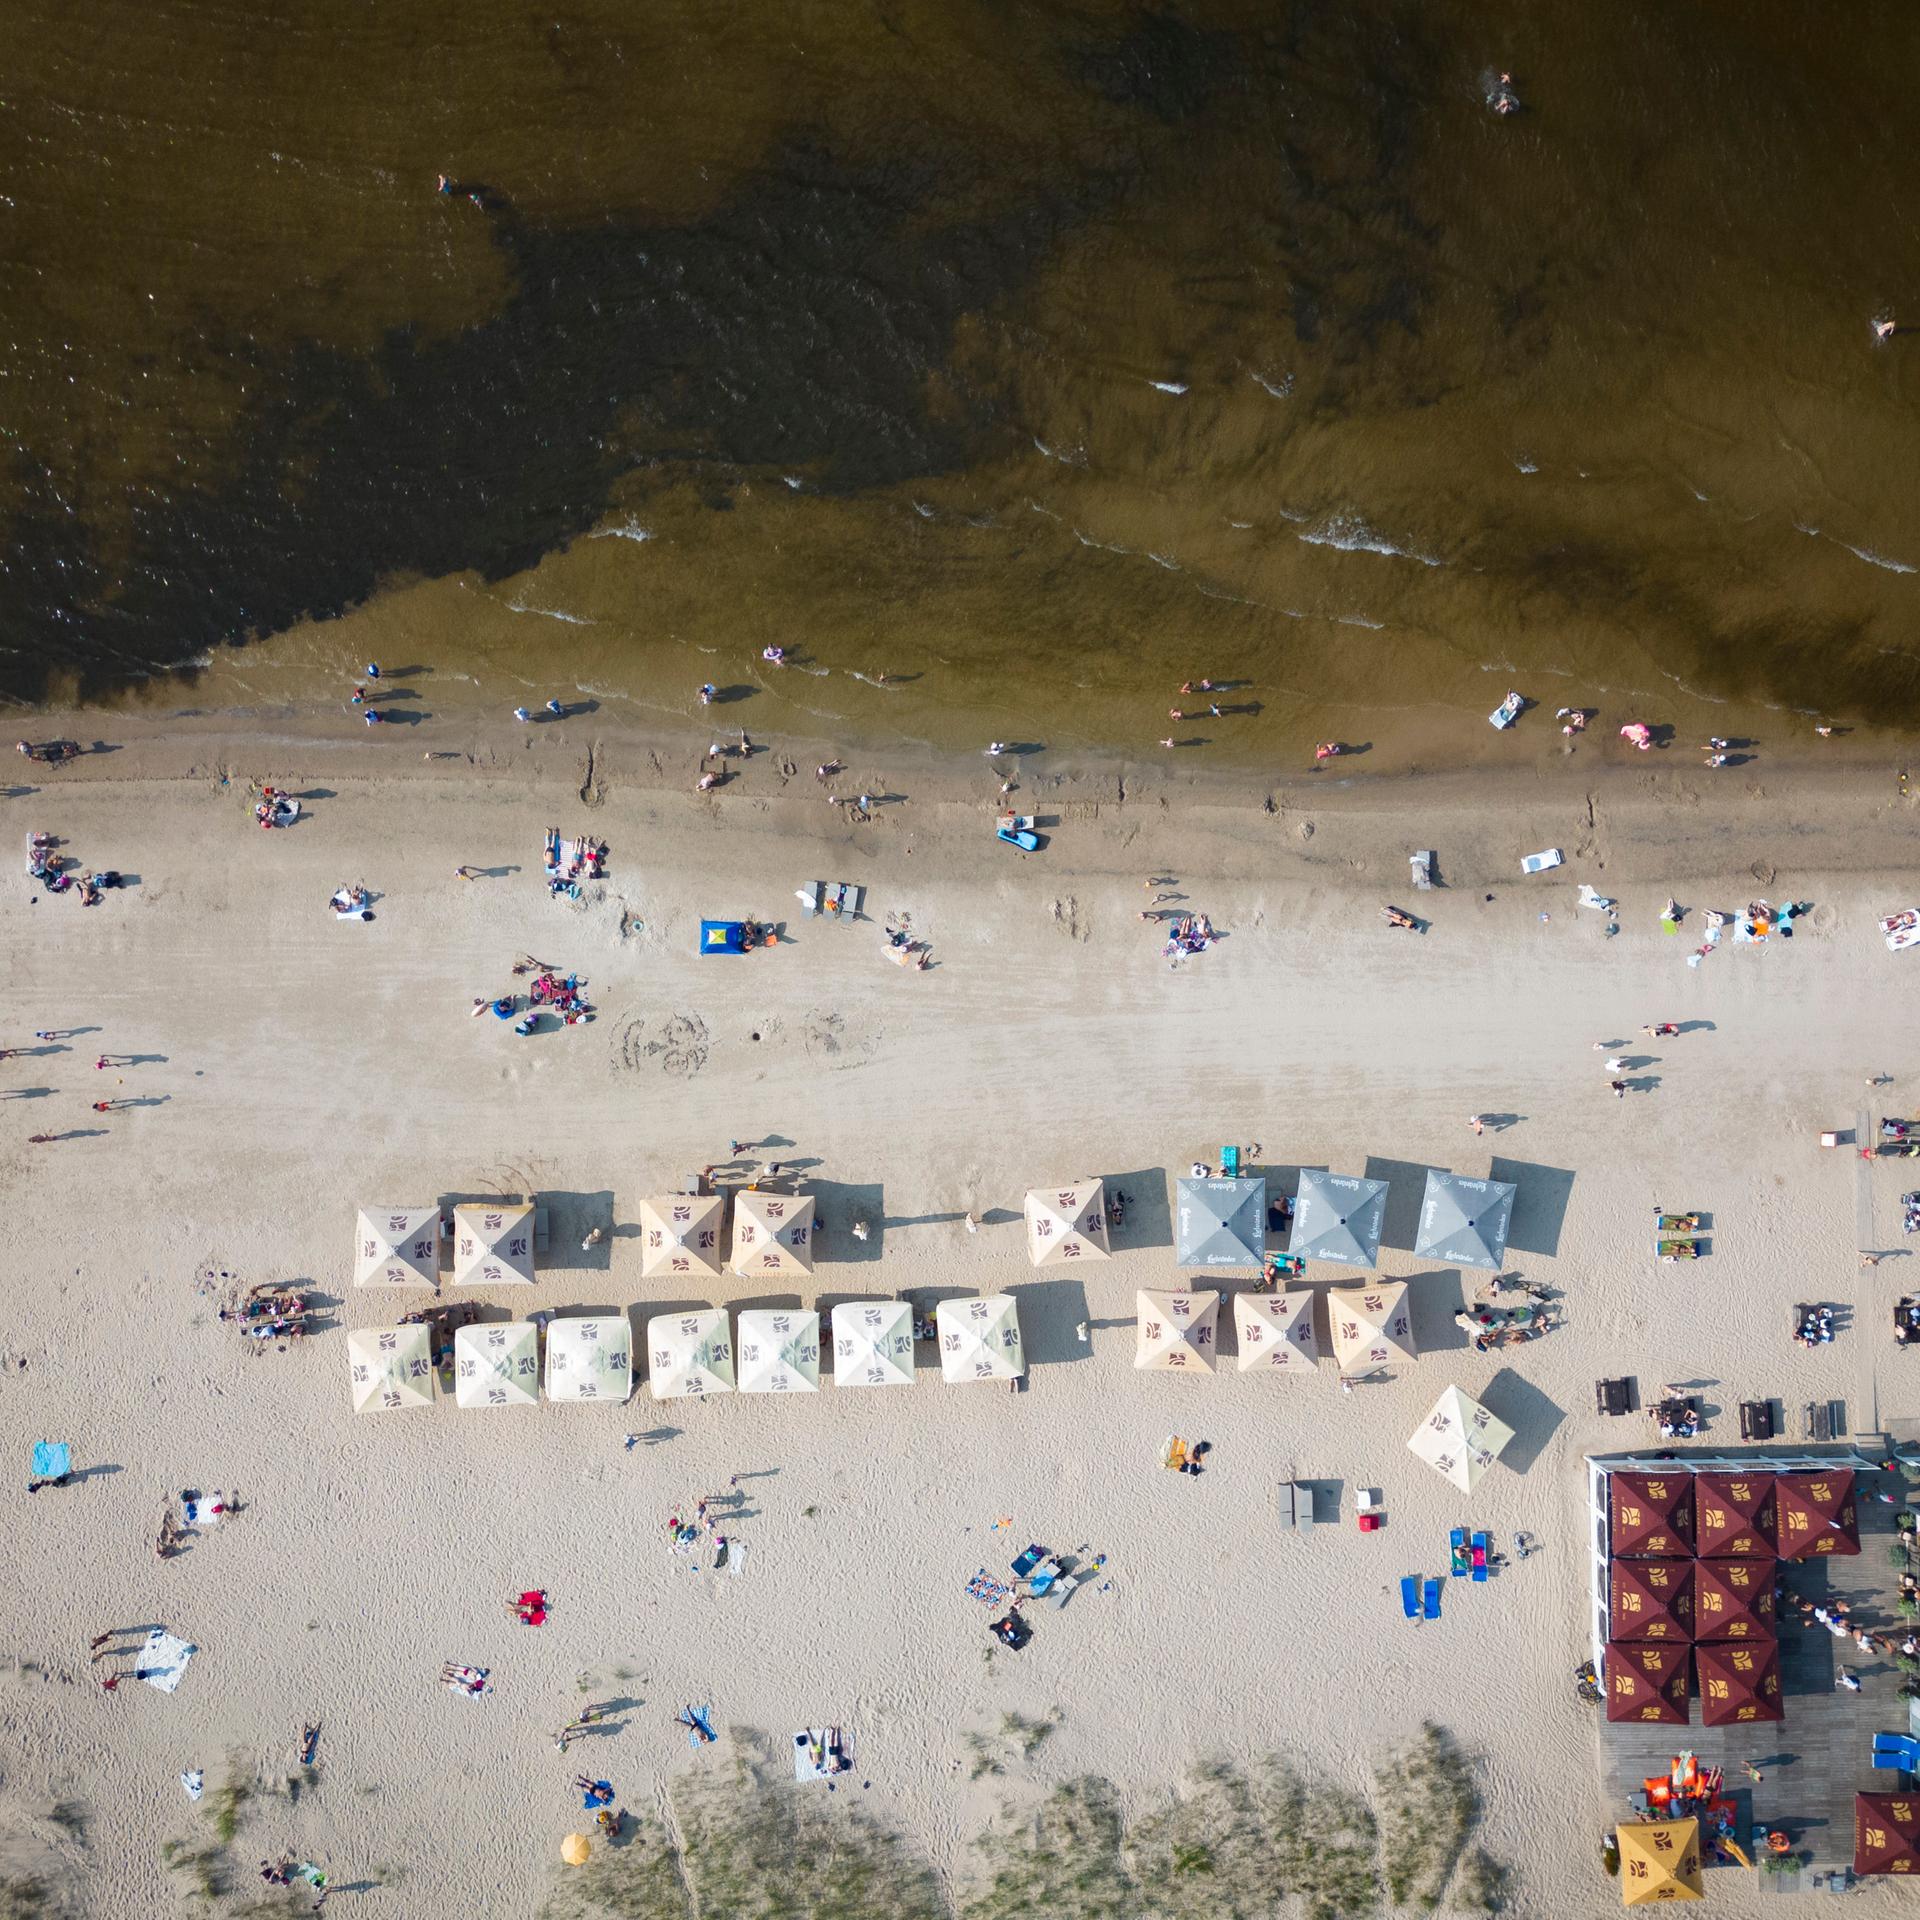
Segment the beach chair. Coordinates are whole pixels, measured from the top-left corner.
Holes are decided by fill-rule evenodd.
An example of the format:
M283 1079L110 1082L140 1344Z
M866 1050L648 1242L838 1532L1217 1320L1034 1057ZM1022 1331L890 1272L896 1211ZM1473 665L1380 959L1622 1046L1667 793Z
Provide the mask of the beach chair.
M1632 1382L1630 1376L1617 1379L1596 1381L1596 1408L1601 1415L1622 1416L1631 1412Z
M1433 863L1436 856L1432 850L1416 851L1410 855L1411 881L1416 890L1431 890L1433 886Z
M1017 1579L1027 1579L1047 1556L1046 1550L1038 1544L1032 1544L1013 1562L1011 1570Z
M1284 1481L1278 1484L1276 1492L1276 1518L1281 1530L1296 1530L1298 1515L1297 1491L1294 1482Z
M1833 1437L1833 1419L1831 1402L1807 1403L1804 1412L1805 1438L1817 1442L1830 1442Z
M1294 1487L1296 1501L1297 1531L1302 1535L1311 1535L1316 1525L1314 1489L1309 1484L1295 1482Z
M1240 1178L1240 1148L1236 1145L1223 1145L1221 1152L1221 1177L1226 1178Z
M1773 1438L1776 1425L1770 1400L1752 1400L1740 1402L1740 1419L1742 1438L1749 1441L1760 1442Z
M1401 1576L1400 1587L1404 1613L1408 1619L1417 1619L1420 1615L1417 1575Z
M1456 1526L1451 1529L1449 1537L1451 1573L1455 1578L1464 1577L1470 1572L1470 1562L1466 1528Z
M1910 1735L1895 1733L1875 1733L1873 1743L1872 1766L1880 1770L1920 1771L1920 1741Z
M1429 1577L1422 1582L1422 1618L1428 1621L1437 1620L1441 1617L1440 1608L1441 1583L1438 1578Z
M1471 1576L1473 1583L1480 1584L1486 1583L1489 1577L1489 1555L1490 1535L1485 1531L1475 1531L1471 1537Z

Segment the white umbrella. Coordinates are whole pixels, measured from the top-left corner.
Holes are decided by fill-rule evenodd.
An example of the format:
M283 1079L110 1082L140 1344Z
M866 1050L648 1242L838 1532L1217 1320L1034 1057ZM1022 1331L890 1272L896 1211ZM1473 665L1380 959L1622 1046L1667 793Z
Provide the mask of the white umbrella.
M593 1401L623 1404L630 1396L632 1384L631 1331L626 1315L554 1318L547 1326L545 1391L549 1401Z
M647 1324L648 1375L654 1398L700 1397L734 1391L734 1369L731 1331L725 1310L704 1308L650 1318Z
M1136 1291L1137 1323L1135 1368L1213 1372L1214 1367L1215 1335L1220 1296L1217 1291L1161 1292L1141 1289Z
M1447 1387L1430 1414L1407 1442L1408 1447L1463 1492L1471 1493L1484 1473L1514 1436L1513 1430L1455 1386Z
M358 1211L355 1234L355 1286L438 1286L440 1207L362 1207Z
M1313 1321L1313 1295L1307 1291L1269 1295L1241 1292L1233 1296L1240 1371L1259 1369L1306 1373L1316 1371L1319 1357Z
M1367 1286L1330 1288L1327 1295L1329 1319L1337 1361L1343 1374L1364 1373L1378 1366L1413 1362L1417 1357L1405 1282L1382 1282Z
M401 1410L432 1405L434 1385L428 1328L420 1323L388 1328L353 1329L348 1332L347 1343L354 1410Z
M1009 1294L983 1297L942 1300L936 1306L936 1324L944 1380L950 1383L1018 1378L1026 1369L1015 1300Z
M761 1277L772 1274L805 1275L812 1272L811 1242L815 1203L812 1195L792 1195L748 1188L737 1192L734 1209L733 1271L743 1277Z
M817 1392L819 1383L820 1337L818 1312L809 1309L748 1309L738 1312L735 1344L738 1361L738 1391L745 1393Z
M536 1326L527 1322L468 1324L455 1333L455 1393L457 1405L468 1409L539 1404L538 1336Z
M907 1301L841 1302L831 1310L834 1347L834 1378L836 1386L911 1386L914 1382L912 1307Z
M534 1208L530 1201L456 1205L454 1212L453 1282L464 1287L534 1283Z
M1091 1178L1073 1184L1029 1191L1025 1203L1030 1259L1035 1266L1110 1258L1103 1181Z
M662 1273L716 1277L721 1273L720 1237L725 1205L723 1195L682 1193L643 1199L639 1205L643 1277L652 1277Z

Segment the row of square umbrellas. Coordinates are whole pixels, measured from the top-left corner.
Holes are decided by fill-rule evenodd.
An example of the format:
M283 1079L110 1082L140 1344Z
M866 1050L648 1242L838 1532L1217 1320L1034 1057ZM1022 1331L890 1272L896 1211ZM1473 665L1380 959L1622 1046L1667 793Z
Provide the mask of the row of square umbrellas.
M638 1376L631 1324L624 1314L556 1317L547 1324L543 1371L538 1327L532 1322L482 1323L459 1328L454 1337L454 1393L463 1409L534 1405L543 1387L549 1401L626 1402ZM741 1309L731 1320L725 1309L702 1308L655 1316L646 1323L647 1383L655 1399L703 1398L726 1393L812 1393L819 1389L822 1352L821 1315L806 1309ZM915 1383L913 1309L907 1300L838 1303L831 1314L833 1378L837 1387L911 1386ZM1016 1379L1026 1371L1017 1307L1010 1295L939 1301L934 1317L943 1377L949 1383ZM394 1411L431 1405L435 1382L428 1327L417 1324L352 1330L346 1335L354 1411Z

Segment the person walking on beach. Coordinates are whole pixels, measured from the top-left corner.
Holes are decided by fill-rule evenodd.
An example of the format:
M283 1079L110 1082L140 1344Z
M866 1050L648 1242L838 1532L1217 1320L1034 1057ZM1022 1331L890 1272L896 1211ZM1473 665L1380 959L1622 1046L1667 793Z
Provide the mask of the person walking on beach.
M1623 1099L1626 1089L1626 1083L1624 1079L1615 1078L1609 1081L1609 1085L1616 1098Z
M557 698L550 698L546 704L546 712L553 717L564 717L565 709Z
M717 693L717 687L712 683L703 683L698 691L700 701L703 706L711 704Z
M1842 1667L1836 1675L1835 1686L1856 1693L1861 1691L1861 1682L1849 1669Z
M1467 1122L1477 1137L1483 1135L1485 1130L1484 1116L1478 1114L1469 1115Z

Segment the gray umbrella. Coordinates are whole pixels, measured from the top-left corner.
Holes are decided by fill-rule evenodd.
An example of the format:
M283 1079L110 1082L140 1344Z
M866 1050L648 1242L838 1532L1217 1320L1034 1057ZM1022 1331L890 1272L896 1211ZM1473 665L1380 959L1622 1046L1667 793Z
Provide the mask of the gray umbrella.
M1263 1177L1178 1179L1176 1183L1176 1263L1183 1267L1228 1268L1260 1268L1264 1265L1266 1185Z
M1385 1181L1308 1169L1301 1172L1289 1250L1297 1256L1373 1269L1376 1264L1388 1188Z
M1513 1185L1491 1180L1468 1179L1445 1172L1429 1170L1414 1250L1415 1256L1494 1271L1502 1265L1516 1189Z

